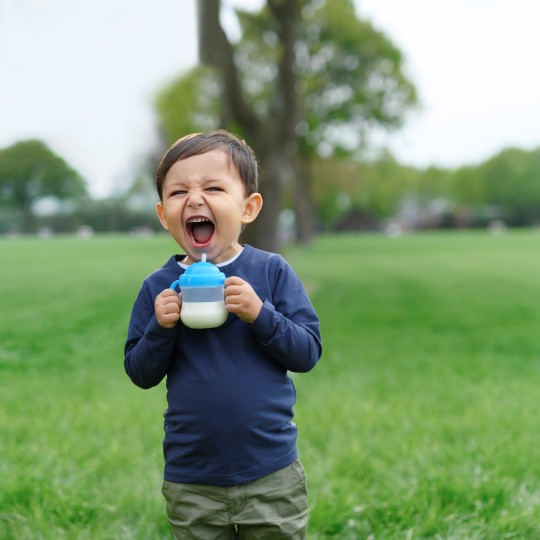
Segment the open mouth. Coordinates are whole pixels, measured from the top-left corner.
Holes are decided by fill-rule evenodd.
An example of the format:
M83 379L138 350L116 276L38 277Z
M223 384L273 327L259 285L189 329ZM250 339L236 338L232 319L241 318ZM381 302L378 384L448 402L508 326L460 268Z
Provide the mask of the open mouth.
M210 241L215 231L215 226L213 222L207 218L202 217L189 218L186 224L186 228L190 239L194 246L199 247L207 245Z

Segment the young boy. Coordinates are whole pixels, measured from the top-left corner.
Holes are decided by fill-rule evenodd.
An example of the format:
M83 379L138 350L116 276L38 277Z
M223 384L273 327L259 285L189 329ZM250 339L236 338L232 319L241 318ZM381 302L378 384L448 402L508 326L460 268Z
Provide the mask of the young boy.
M189 135L176 142L163 157L157 169L156 184L160 200L156 207L160 221L187 255L173 255L165 265L145 279L134 305L125 346L125 369L134 384L149 389L167 378L164 449L165 463L163 488L168 516L175 538L200 540L234 538L305 539L307 526L307 493L305 476L296 451L297 428L292 419L296 393L287 371L306 372L314 367L322 352L318 318L297 275L281 256L239 244L241 228L255 220L262 206L256 158L249 146L232 134L221 130ZM203 254L225 274L225 299L228 318L220 328L191 330L179 321L183 298L168 286L191 264L200 260Z

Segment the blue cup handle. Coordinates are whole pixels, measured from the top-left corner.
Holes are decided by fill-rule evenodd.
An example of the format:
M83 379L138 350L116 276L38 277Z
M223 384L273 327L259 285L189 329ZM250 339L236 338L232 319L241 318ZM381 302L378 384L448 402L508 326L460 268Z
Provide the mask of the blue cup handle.
M179 286L180 280L176 280L170 285L170 289L176 290L176 287Z

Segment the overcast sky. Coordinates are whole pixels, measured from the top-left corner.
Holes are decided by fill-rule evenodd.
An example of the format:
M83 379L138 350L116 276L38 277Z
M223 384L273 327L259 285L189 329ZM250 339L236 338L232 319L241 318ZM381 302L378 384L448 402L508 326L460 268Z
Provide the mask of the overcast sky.
M84 175L94 196L104 196L129 185L138 162L156 147L156 122L152 101L158 89L197 62L195 0L0 0L0 148L27 137L41 138ZM368 17L397 44L407 58L406 70L418 89L422 107L408 118L405 128L386 141L399 160L418 166L436 165L452 167L481 161L510 145L529 149L540 146L540 72L538 68L540 1L531 0L355 0L360 15ZM225 5L260 6L260 0L227 0ZM230 29L234 31L232 17L224 14Z

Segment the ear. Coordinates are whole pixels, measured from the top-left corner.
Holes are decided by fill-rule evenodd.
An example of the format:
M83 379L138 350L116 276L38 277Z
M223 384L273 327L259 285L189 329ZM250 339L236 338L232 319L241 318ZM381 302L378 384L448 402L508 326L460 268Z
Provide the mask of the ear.
M246 200L243 214L241 222L245 225L254 221L258 215L262 207L263 203L262 197L260 193L252 193Z
M166 219L165 212L163 205L161 201L156 204L156 208L157 214L162 226L165 230L168 230L168 227Z

